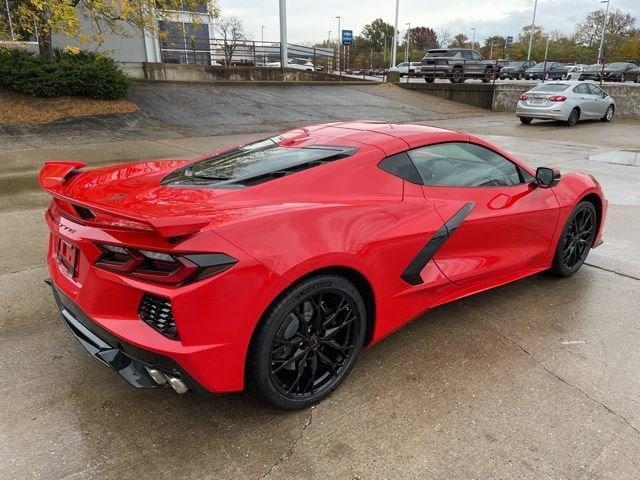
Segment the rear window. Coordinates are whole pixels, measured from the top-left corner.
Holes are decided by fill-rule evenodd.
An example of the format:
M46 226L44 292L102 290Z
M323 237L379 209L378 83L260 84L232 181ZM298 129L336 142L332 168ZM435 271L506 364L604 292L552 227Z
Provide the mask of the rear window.
M446 57L451 56L454 52L447 50L432 50L434 51L429 51L426 56L427 58L438 57Z
M552 93L559 92L563 91L569 87L569 84L559 83L548 83L539 85L532 89L533 92L548 92Z
M240 147L200 161L178 170L165 177L162 183L203 183L220 182L227 185L253 183L257 183L251 181L260 178L275 178L310 167L315 166L323 162L349 156L355 153L356 149L352 147L328 146L317 145L306 147L283 147L277 144L278 137L275 137Z

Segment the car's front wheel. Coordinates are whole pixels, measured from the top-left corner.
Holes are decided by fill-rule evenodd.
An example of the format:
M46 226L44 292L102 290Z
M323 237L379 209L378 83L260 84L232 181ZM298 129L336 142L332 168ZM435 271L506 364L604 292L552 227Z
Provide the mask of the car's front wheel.
M292 410L304 408L314 404L327 396L340 385L352 368L364 342L366 326L366 308L361 295L351 282L338 275L317 275L295 285L285 292L277 303L271 307L256 330L249 353L247 371L249 386L261 397L276 407Z
M601 119L601 121L606 122L610 122L613 120L615 112L615 107L611 104L607 109L605 114Z
M551 270L555 274L562 277L567 277L572 275L581 267L585 260L593 243L596 234L597 222L597 217L594 205L588 201L582 201L575 209L567 221L564 227L558 242Z
M531 124L532 120L532 118L530 117L519 117L522 124L527 125Z

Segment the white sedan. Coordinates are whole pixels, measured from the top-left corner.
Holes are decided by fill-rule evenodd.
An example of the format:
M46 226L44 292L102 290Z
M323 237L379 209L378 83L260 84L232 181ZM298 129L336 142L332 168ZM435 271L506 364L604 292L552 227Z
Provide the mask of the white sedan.
M289 58L287 68L297 69L301 70L310 71L314 71L315 67L313 63L307 59L299 58ZM275 62L268 62L265 66L269 67L280 68L281 64L280 60Z
M599 119L605 122L609 122L613 119L615 112L615 102L607 93L594 83L590 82L569 80L542 83L520 96L516 108L516 115L524 125L529 125L533 119L558 120L566 122L570 126L574 126L579 120L592 119Z

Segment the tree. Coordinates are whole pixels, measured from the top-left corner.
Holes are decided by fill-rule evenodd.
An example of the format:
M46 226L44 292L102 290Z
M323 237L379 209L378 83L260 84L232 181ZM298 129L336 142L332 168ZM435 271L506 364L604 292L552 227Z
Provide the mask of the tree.
M226 16L218 18L214 23L213 26L216 36L222 40L222 47L226 66L231 66L233 55L238 46L247 39L241 22L236 16Z
M436 32L432 28L421 26L411 28L409 37L410 43L410 47L417 50L424 51L438 47L438 38Z
M158 20L156 12L161 10L165 19L171 20L172 15L178 16L180 11L203 12L207 6L205 15L215 18L219 14L216 0L156 0L152 3L148 0L7 0L15 30L19 33L21 38L37 37L41 56L48 58L52 57L51 37L54 32L82 42L94 41L99 44L104 40L104 32L127 36L126 25L138 27L154 34L158 33ZM193 23L197 25L201 14L193 14ZM3 23L0 28L6 30ZM7 36L4 30L2 36Z
M386 22L382 19L378 18L363 27L361 35L365 41L369 42L369 46L377 51L382 50L384 44L389 45L394 35L394 27Z
M485 38L484 46L480 48L481 54L486 58L490 58L496 59L505 58L505 50L506 40L504 37L497 35L489 37Z
M451 48L467 48L469 44L469 39L465 34L461 33L455 35L453 40L448 46Z
M446 48L448 47L451 40L451 36L449 31L443 28L441 28L437 36L439 41L438 43L438 47L441 48Z
M574 37L575 42L589 46L599 45L600 40L605 17L605 10L601 9L589 13L585 19L577 25ZM636 21L635 17L618 9L613 9L609 14L605 31L607 39L612 38L617 44L620 37L628 38L633 34Z

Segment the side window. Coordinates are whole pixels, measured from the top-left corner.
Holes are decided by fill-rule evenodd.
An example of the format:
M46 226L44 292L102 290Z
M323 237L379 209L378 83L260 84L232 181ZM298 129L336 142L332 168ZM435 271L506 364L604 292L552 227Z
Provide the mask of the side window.
M462 55L463 59L467 60L471 60L472 58L471 52L467 50L463 50L462 53Z
M589 88L587 84L580 84L575 87L574 87L573 91L576 93L583 94L590 94Z
M595 95L602 96L604 92L598 86L591 84L586 84L589 90L590 94Z
M423 147L407 152L413 162L423 184L435 186L508 186L518 184L522 182L520 171L515 164L498 154L482 146L470 143L452 142Z
M471 54L473 59L476 60L481 60L482 58L480 54L478 52L472 51Z
M385 171L412 183L418 184L422 183L419 173L407 153L403 152L386 158L378 164L379 168Z

